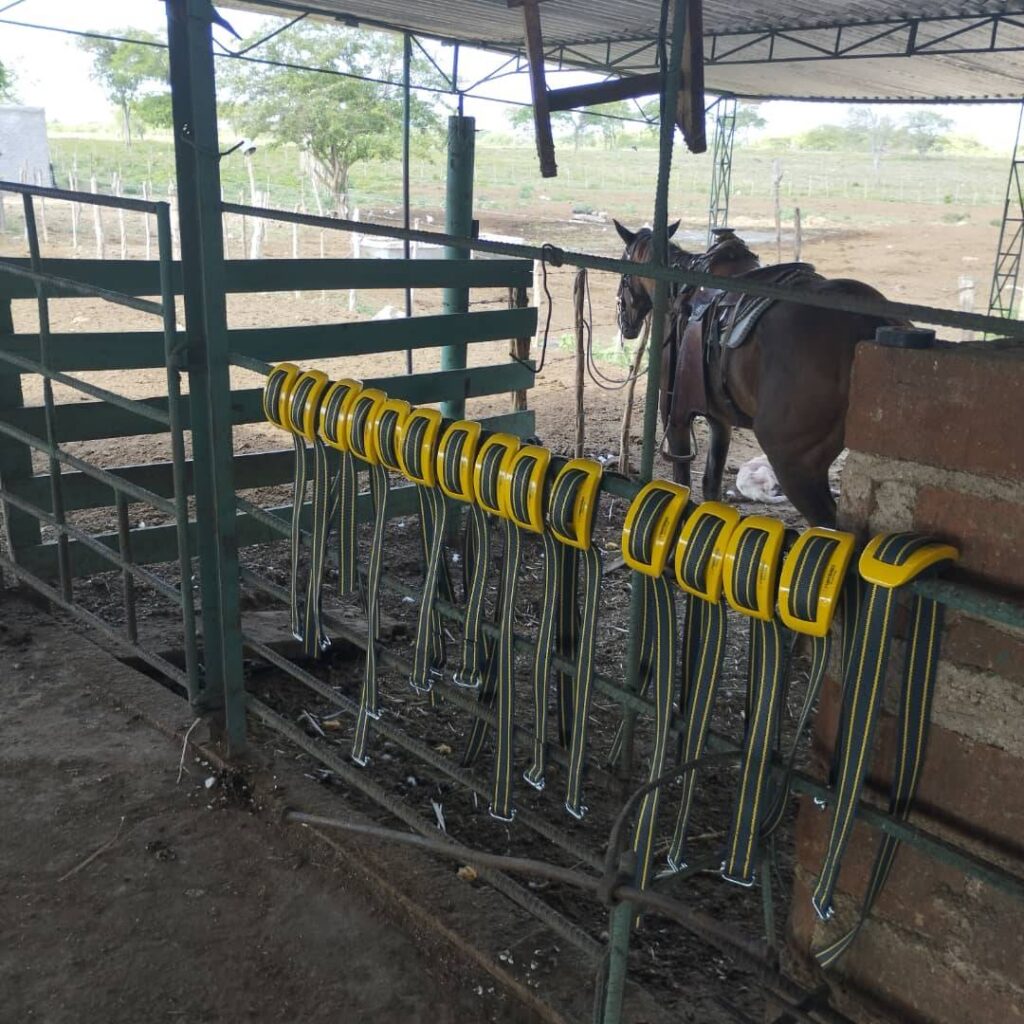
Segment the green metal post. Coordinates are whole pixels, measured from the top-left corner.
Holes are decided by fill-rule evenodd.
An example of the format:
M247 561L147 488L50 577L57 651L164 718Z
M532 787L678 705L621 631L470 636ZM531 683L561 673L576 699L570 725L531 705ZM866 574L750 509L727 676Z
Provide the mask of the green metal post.
M211 25L216 15L209 0L167 0L168 30L187 344L187 361L192 420L197 525L197 552L199 557L205 664L204 707L221 710L229 750L238 751L245 744L245 699L242 657L229 369L216 102Z
M621 1024L632 921L635 912L631 904L624 901L613 906L609 914L608 966L603 1009L600 1019L603 1024Z
M464 116L460 113L449 117L445 229L447 233L461 237L471 237L473 225L473 188L475 145L475 118ZM469 289L465 287L445 288L443 295L443 313L466 313L469 308ZM441 370L458 370L466 367L467 346L463 343L444 346L441 351ZM444 416L460 420L465 414L465 400L454 400L442 403L441 409ZM449 246L445 248L445 257L451 259L465 259L470 257L470 252L463 248Z
M410 180L411 92L411 57L412 43L409 33L403 34L403 116L402 163L403 227L407 232L410 228ZM405 317L412 318L412 288L405 287ZM413 374L413 355L411 348L406 350L406 374ZM411 240L407 237L403 241L404 259L408 261L411 255Z
M675 129L675 115L681 84L681 65L689 0L673 0L671 40L667 65L664 69L660 111L660 145L653 225L654 262L667 266L669 261L668 219L669 188ZM669 284L658 279L654 293L640 475L641 483L652 478L655 454L661 366L661 351L666 334L669 299ZM609 941L610 954L604 1024L619 1024L625 983L626 963L633 912L629 906L613 908ZM640 575L634 572L631 592L629 645L627 653L627 690L638 692L640 680L640 637L643 608L643 590ZM627 785L632 772L635 711L626 708L623 717L623 737L620 776Z

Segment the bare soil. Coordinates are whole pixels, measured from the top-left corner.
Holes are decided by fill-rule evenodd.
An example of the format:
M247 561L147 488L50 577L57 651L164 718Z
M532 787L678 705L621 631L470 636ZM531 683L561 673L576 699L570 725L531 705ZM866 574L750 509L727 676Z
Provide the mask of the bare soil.
M274 830L230 807L205 810L206 793L196 790L191 804L173 789L169 813L185 815L171 845L183 851L171 864L145 857L145 842L165 841L154 825L125 835L96 864L118 865L104 880L109 887L88 889L79 902L47 903L53 895L35 895L51 929L54 920L79 944L94 938L108 944L97 949L117 948L119 929L140 929L155 952L170 941L206 952L202 964L217 963L223 969L223 954L203 946L195 931L196 912L185 889L219 892L215 883L162 889L162 879L196 859L197 871L213 871L218 854L242 860L241 880L225 896L217 949L240 940L251 944L240 970L246 985L230 986L223 999L240 999L239 991L257 993L245 1006L273 1006L282 1016L251 1019L326 1019L326 1005L343 1005L353 997L341 987L335 1000L313 998L324 991L303 974L306 955L328 971L327 954L315 951L333 949L335 961L347 965L349 956L325 938L342 932L368 936L352 954L353 972L332 976L332 984L343 986L361 973L383 972L382 987L397 1001L367 1011L375 1020L419 1020L407 1006L444 1006L443 997L457 1000L459 989L422 987L413 961L402 948L376 944L373 915L344 922L323 907L324 918L306 919L297 911L296 935L303 936L303 956L291 952L290 932L267 934L267 899L261 892L284 886L289 908L314 898L306 890L301 901L287 885L294 873L245 843L258 830L260 848L272 848ZM861 230L823 226L809 233L803 256L831 276L855 276L878 286L893 299L952 305L958 276L978 262L981 266L994 242L993 231L974 224L951 226L940 219L943 210L930 207L909 235L904 224L886 223L893 204L833 204L833 225L844 208L855 209L867 222ZM713 1023L734 1018L720 1005L723 995L754 1018L763 1010L751 978L682 929L652 920L639 934L632 953L631 976L651 990L664 1011L678 1019ZM573 863L572 858L518 823L508 828L486 816L486 802L454 787L443 773L419 765L379 737L374 740L373 778L431 821L439 803L452 836L480 848ZM722 920L728 920L749 936L763 932L761 896L722 884L713 874L735 783L729 768L702 777L692 825L699 872L662 883ZM528 401L537 414L537 434L553 451L569 452L574 431L573 356L557 344L571 330L572 271L550 268L548 282L553 310L543 371ZM568 827L573 839L599 854L622 793L599 770L617 723L617 709L601 695L596 697L587 785L591 813L581 825L569 821L561 809L561 787L565 784L556 767L545 793L537 794L517 784L517 801ZM577 1019L586 1015L586 999L564 985L562 957L546 933L537 939L537 925L496 916L501 925L477 940L496 960L506 954L516 963L507 969L547 1000ZM292 294L234 296L228 301L232 327L351 321L385 305L402 306L403 296L397 292L362 293L364 309L349 313L344 294ZM39 695L41 685L60 690L71 678L41 671L19 690L20 731L34 730L32 768L45 785L20 765L16 777L29 792L40 794L55 786L61 761L49 766L38 756L55 732L85 736L89 731L78 724L97 712L82 680L59 724L33 721L52 701ZM141 738L110 721L104 743L118 748L108 772L96 772L86 757L85 775L107 777L120 794L117 807L130 807L138 819L148 777L167 783L176 762L153 749L152 736ZM384 673L383 688L388 709L413 736L458 761L466 735L468 718L447 704L431 709L412 693L399 673ZM567 247L615 253L620 249L611 227L568 224L541 205L535 218L487 215L483 228ZM625 572L610 572L601 596L600 670L614 679L622 679L628 624L629 580ZM249 689L282 715L297 722L304 711L320 721L335 711L334 705L260 663L250 664ZM734 737L742 733L747 632L737 620L732 621L714 728ZM55 331L97 331L154 327L141 315L89 300L64 300L53 304L52 317ZM601 390L589 380L586 393L586 454L606 457L617 452L624 392ZM114 878L132 878L153 902L145 905L157 920L156 907L167 907L165 931L148 931L148 919L140 908L131 920L116 921L110 933L92 925ZM277 758L323 780L333 799L385 824L394 820L339 784L306 755L282 750L282 740L257 728L255 734L262 757ZM166 438L152 435L68 446L103 466L141 463L168 457ZM64 824L84 856L116 834L122 812L91 794L81 814L69 813ZM5 986L5 990L24 993L26 1008L48 989L33 972L45 947L41 920L30 919L26 941L5 969L16 971L21 988ZM26 873L26 893L45 892L54 886L55 866L40 875L53 843L19 837L8 863ZM536 890L547 903L596 937L601 937L607 912L575 893L546 885ZM108 1020L119 1013L123 963L82 955L99 979L81 982ZM398 519L389 524L385 569L414 585L420 572L412 552L416 520ZM341 645L317 666L305 666L340 694L357 698L362 664ZM527 546L516 614L517 629L533 633L539 606L540 551ZM133 975L136 1009L144 987L185 999L189 972L163 978L163 959L154 952ZM114 623L121 622L120 593L116 577L104 576L77 584L77 596ZM161 371L129 371L81 376L133 396L166 393ZM403 355L325 361L323 368L333 376L381 376L404 371ZM604 346L613 337L615 280L592 274L594 332ZM155 644L173 643L177 623L164 604L141 588L143 632ZM287 582L288 555L283 543L243 551L243 562L281 586ZM778 843L772 897L777 919L785 920L791 865L790 830L785 827ZM407 652L415 607L394 594L384 597L384 610L395 625L389 649ZM238 452L283 447L281 434L260 423L239 428L234 436ZM611 556L616 550L624 509L621 502L604 500L597 536ZM732 487L737 466L760 451L748 432L736 431L725 484ZM480 908L456 890L448 913L461 927L472 928ZM340 731L313 738L331 753L346 756L351 741L351 720ZM29 615L26 624L32 639L23 646L41 666L54 660ZM503 342L471 347L471 366L507 357ZM472 417L507 411L507 395L470 401ZM248 626L255 615L275 614L263 594L246 589L245 603ZM765 506L744 502L744 510L780 516L792 525L801 524L789 504ZM789 699L789 729L802 696L803 664L798 658ZM638 388L631 440L635 465L643 419L643 383ZM77 512L75 520L94 529L111 529L107 511ZM16 303L16 330L29 331L35 326L33 303ZM412 963L409 971L417 980L412 990L396 983L390 963ZM167 1004L188 1019L229 1019L200 1013L202 1003ZM657 1019L639 994L634 994L629 1020ZM650 729L640 729L636 777L645 771ZM417 372L438 367L438 355L433 350L414 353ZM290 500L286 489L267 489L254 496L264 505ZM417 313L439 310L439 295L417 293ZM757 212L737 201L736 212L753 228L764 227ZM151 510L133 506L133 522L150 525L160 520ZM474 302L500 305L507 300L498 292L476 292ZM475 770L487 787L491 750L486 748ZM233 373L237 385L257 387L263 382L242 370ZM525 678L520 679L520 707L528 714L532 701ZM290 255L290 240L268 244L267 255ZM673 792L666 801L662 826L669 829L676 803ZM42 397L34 381L25 389L29 403ZM72 881L77 888L95 877L83 869ZM303 239L304 255L320 251L314 238ZM483 1012L515 1020L497 1003ZM420 1003L401 1003L408 991L420 990ZM139 857L143 866L120 867L120 858ZM83 400L58 386L58 401ZM671 466L659 459L656 472L671 476ZM255 960L250 951L266 944L264 960ZM70 854L58 864L62 872L75 863ZM625 369L604 366L610 376L624 376ZM253 963L275 964L272 970L255 970ZM467 1019L485 1019L477 1005ZM284 639L288 628L278 619L279 639ZM29 897L12 894L13 907ZM524 962L520 951L542 949L543 954L528 953ZM82 1019L58 1014L44 1020Z

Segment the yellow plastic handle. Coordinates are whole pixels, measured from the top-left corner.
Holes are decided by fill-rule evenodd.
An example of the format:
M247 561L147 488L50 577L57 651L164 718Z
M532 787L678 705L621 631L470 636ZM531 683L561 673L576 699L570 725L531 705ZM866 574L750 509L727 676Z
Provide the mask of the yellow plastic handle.
M433 487L436 483L436 455L443 419L438 409L417 407L412 410L399 427L397 437L399 470L412 482L421 486ZM415 443L415 451L408 450Z
M441 438L437 453L436 467L439 486L447 497L463 502L474 502L473 473L482 429L479 421L461 420L450 424Z
M782 566L778 590L778 615L784 625L796 632L815 637L823 637L828 634L852 558L855 542L854 534L815 526L804 532L797 540L787 554ZM804 576L819 583L812 614L801 616L798 612L796 587L801 586Z
M785 536L785 526L781 521L762 516L751 516L744 519L732 530L725 543L723 573L725 598L733 608L744 615L767 621L773 619L777 603L777 578Z
M381 390L373 388L361 389L353 400L347 414L345 424L345 432L350 451L363 462L374 465L379 461L370 426L375 420L378 409L389 397Z
M503 518L505 514L501 506L501 477L507 469L520 445L520 440L515 436L504 433L497 433L489 436L478 449L473 471L473 484L476 503L484 511Z
M499 503L504 515L522 529L536 533L542 533L544 529L543 504L544 486L551 457L550 451L538 445L525 445L517 450L506 467L502 466L499 475Z
M307 370L299 375L292 384L288 396L288 410L285 423L289 430L311 442L315 439L321 401L329 383L328 375L318 370Z
M552 485L548 511L548 522L550 531L554 537L567 546L583 550L590 549L594 514L597 506L603 470L602 466L594 460L580 458L570 460L561 468ZM571 496L572 506L567 515L554 508L554 503L561 498L560 482L575 474L583 474L583 478L576 484ZM560 529L557 524L568 521L572 527L571 533Z
M400 446L399 439L402 429L412 410L410 404L404 400L396 398L390 398L376 406L367 427L376 453L378 463L390 471L401 472L399 457Z
M910 533L890 533L877 536L870 541L860 556L858 567L861 576L868 582L890 588L895 588L906 584L934 565L944 562L956 562L959 558L959 551L954 547L923 536Z
M283 362L273 367L268 374L265 384L262 402L264 415L267 421L280 428L290 430L287 424L288 403L292 386L301 373L300 368L293 363Z
M741 518L740 512L733 507L719 502L702 502L684 524L676 546L675 557L675 574L677 583L684 591L709 602L716 603L721 599L723 563L726 542ZM695 572L701 575L701 580L694 577Z
M353 404L362 387L361 383L352 379L341 379L331 384L323 397L320 408L319 435L325 444L342 452L349 452L349 447L346 426L347 418Z
M689 497L689 488L668 481L652 480L642 487L628 507L622 534L622 553L624 561L630 568L653 577L658 577L664 572L675 536Z

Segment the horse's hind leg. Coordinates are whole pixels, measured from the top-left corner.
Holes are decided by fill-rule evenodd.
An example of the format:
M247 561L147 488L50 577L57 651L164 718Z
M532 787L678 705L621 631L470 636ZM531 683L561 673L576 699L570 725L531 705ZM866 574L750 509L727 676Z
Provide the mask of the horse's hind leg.
M731 442L731 425L721 420L709 418L707 420L709 428L709 446L703 479L703 500L708 501L720 501L722 491L722 479Z
M798 510L812 526L835 527L837 507L829 485L827 463L823 467L817 459L813 464L806 460L787 458L772 458L770 453L766 452L783 491Z

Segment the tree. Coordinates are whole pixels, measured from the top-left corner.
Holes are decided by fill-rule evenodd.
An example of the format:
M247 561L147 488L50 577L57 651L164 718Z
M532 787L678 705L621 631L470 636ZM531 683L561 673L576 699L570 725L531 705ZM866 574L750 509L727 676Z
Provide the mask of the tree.
M551 112L550 117L553 129L572 140L574 150L578 151L588 137L599 135L607 148L611 148L620 134L622 123L614 118L632 116L633 111L623 100L591 109L583 108L577 110ZM514 131L532 135L534 123L533 108L528 106L516 108L508 117ZM614 117L602 116L607 114Z
M918 155L924 155L928 152L945 147L946 136L953 124L950 118L929 110L918 110L907 114L903 119L903 128L909 141Z
M157 45L161 41L152 32L129 28L110 33L133 41L127 42L96 38L83 38L80 43L81 47L93 55L92 77L103 86L109 99L118 109L121 115L123 136L127 146L132 144L133 121L141 112L151 108L145 105L151 96L169 97L167 86L169 75L167 53Z
M0 63L0 101L10 101L14 100L14 74L2 63Z
M360 161L395 159L401 147L403 106L402 87L349 75L397 83L401 76L403 45L399 36L305 23L277 36L260 49L261 60L332 70L341 74L316 73L260 63L230 62L223 77L230 97L229 114L233 127L256 139L267 138L275 145L295 144L310 157L316 178L328 189L334 211L347 214L351 171ZM441 125L433 107L413 92L410 107L411 138L417 147L430 146L436 139ZM415 79L423 84L428 72L417 67Z
M743 140L753 130L761 130L767 126L767 120L759 114L757 105L745 103L738 103L736 112L735 131L738 139Z
M896 125L888 115L880 114L868 107L856 107L847 115L847 126L868 145L872 155L873 165L876 176L880 173L881 158L892 149L898 140L899 132Z

